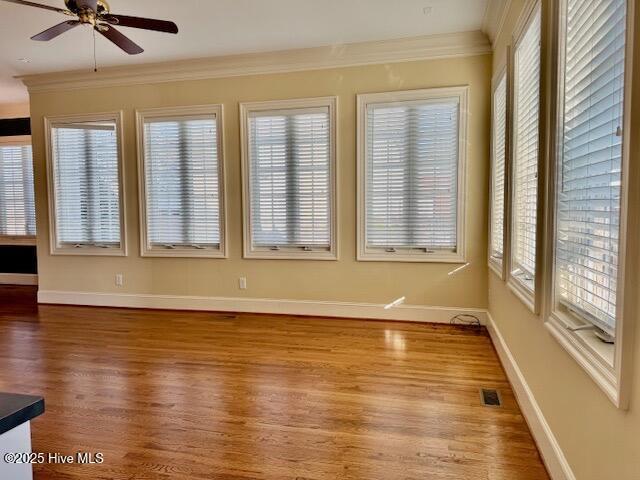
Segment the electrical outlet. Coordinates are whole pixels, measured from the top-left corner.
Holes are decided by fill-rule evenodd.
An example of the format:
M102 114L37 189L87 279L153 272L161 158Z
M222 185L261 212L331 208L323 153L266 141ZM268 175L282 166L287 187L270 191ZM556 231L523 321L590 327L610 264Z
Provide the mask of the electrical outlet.
M239 288L245 290L243 289L247 289L247 281L246 277L240 277L239 280Z
M123 286L123 274L119 273L115 275L115 285L119 287Z

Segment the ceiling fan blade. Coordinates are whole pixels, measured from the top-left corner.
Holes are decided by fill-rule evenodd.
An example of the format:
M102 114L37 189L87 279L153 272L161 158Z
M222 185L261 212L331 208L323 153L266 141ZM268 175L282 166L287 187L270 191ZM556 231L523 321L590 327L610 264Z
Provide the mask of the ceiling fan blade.
M173 22L169 21L123 15L107 14L102 17L102 20L114 25L151 30L175 34L178 33L178 26Z
M81 23L76 20L69 20L56 25L30 38L33 40L40 41L48 41L75 27Z
M22 0L1 0L6 2L11 3L39 8L50 10L65 14L70 14L71 12L67 10L47 5L40 4L28 1Z
M101 25L100 28L96 27L95 28L98 32L114 43L123 50L127 53L131 55L142 53L143 49L127 37L118 31L114 27L107 25Z

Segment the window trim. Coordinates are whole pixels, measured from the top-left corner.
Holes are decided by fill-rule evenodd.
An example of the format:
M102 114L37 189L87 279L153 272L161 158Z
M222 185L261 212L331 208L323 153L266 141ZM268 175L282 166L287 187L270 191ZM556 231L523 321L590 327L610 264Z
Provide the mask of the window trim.
M635 14L633 1L627 0L625 50L624 98L623 107L623 132L622 155L618 285L616 307L616 343L612 345L604 344L588 333L575 332L568 329L585 323L576 317L559 311L555 307L555 248L556 220L555 209L556 187L555 180L561 145L558 139L561 134L564 93L559 84L563 78L565 22L564 22L567 0L559 1L553 13L553 43L551 51L553 56L555 81L549 83L558 87L549 93L554 107L550 113L553 124L547 166L549 173L546 189L547 195L553 208L547 212L547 232L545 262L549 277L545 289L545 302L544 323L550 333L586 372L618 409L626 410L629 405L633 349L634 320L637 314L636 301L626 301L625 291L634 292L637 286L636 254L627 249L629 238L633 236L638 221L634 218L635 213L628 208L631 176L637 177L638 168L631 169L631 126L634 29Z
M222 104L212 104L210 105L202 105L178 107L155 108L136 110L136 131L139 217L140 255L144 257L164 258L168 257L181 258L228 258L227 238L227 217L226 186L224 151L224 109ZM146 118L165 118L195 116L202 116L215 115L217 131L217 151L218 157L220 240L220 248L212 248L198 249L177 247L173 249L164 249L152 248L148 240L148 228L146 182L146 168L144 158L144 123Z
M337 96L275 100L252 102L243 102L239 103L241 154L242 188L243 246L243 258L252 259L324 260L338 260L338 226L337 215L338 193L337 143L338 139L337 122L337 114L338 100ZM261 248L254 248L252 240L251 215L251 193L248 122L250 113L283 110L314 108L329 108L330 172L330 248L324 251L318 250L304 251L300 249L284 248L280 250L268 250Z
M36 246L36 235L4 235L0 234L0 245L5 246ZM0 137L0 147L7 146L23 146L32 145L31 135L18 135L20 136ZM35 183L34 185L34 198L35 196ZM37 223L37 217L35 222ZM36 226L36 232L37 230L37 225Z
M119 111L91 114L78 114L44 117L45 141L46 147L45 152L47 176L47 189L49 224L49 255L92 256L127 256L126 205L124 190L124 164L123 135L123 111ZM119 198L120 218L120 246L116 248L101 248L93 246L78 248L59 245L57 239L57 227L55 193L55 170L51 130L57 124L65 124L83 122L99 122L102 121L114 121L115 125L118 159Z
M491 93L491 116L490 139L490 167L488 245L487 258L489 267L502 281L506 279L511 248L509 243L510 193L509 183L511 157L510 144L510 134L511 110L510 93L512 80L509 74L510 70L510 47L507 45L506 65L500 68L492 80ZM503 247L502 258L498 260L492 254L493 216L493 192L495 164L494 150L495 134L495 92L504 77L506 98L505 103L505 147L503 191L504 198L503 205Z
M465 220L466 214L466 182L468 115L468 107L469 85L363 94L357 95L357 195L358 199L357 208L357 261L409 262L432 263L451 263L462 264L466 262ZM367 108L369 104L429 100L457 97L459 102L458 135L457 196L456 229L457 245L456 252L446 253L440 252L432 254L399 252L393 253L385 252L378 249L367 249L366 244L366 161L367 147L366 143L367 115Z
M541 309L541 292L544 287L543 256L544 233L545 173L544 169L545 163L545 126L544 121L545 117L544 98L546 85L545 80L545 72L546 64L544 56L544 50L540 48L540 81L538 132L538 171L536 225L536 251L534 285L533 290L529 289L524 283L513 275L513 228L515 217L514 201L515 187L515 181L514 177L517 145L514 124L517 118L516 107L516 93L518 89L516 71L516 57L517 49L539 10L541 15L540 31L541 45L544 41L545 35L545 17L541 0L529 0L525 6L515 28L509 55L509 77L511 81L511 87L508 92L509 116L509 157L510 161L508 189L509 193L508 201L509 205L508 229L509 253L506 271L506 282L509 289L533 314L538 315Z
M15 135L17 136L0 137L0 146L17 146L32 145L32 140L31 135Z

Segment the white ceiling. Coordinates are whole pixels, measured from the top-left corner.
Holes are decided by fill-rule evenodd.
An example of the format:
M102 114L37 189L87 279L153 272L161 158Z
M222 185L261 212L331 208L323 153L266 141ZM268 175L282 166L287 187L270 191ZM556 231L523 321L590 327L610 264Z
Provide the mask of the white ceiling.
M113 13L173 20L181 31L174 35L121 27L121 31L146 50L141 55L129 56L98 34L96 51L99 66L123 65L253 52L278 50L476 30L481 28L488 0L174 0L108 0ZM18 75L87 68L93 67L92 33L87 26L78 27L49 42L34 42L29 37L69 18L55 12L0 1L0 91L0 104L28 101L27 92L21 82L12 77ZM64 0L32 0L48 5L64 7Z

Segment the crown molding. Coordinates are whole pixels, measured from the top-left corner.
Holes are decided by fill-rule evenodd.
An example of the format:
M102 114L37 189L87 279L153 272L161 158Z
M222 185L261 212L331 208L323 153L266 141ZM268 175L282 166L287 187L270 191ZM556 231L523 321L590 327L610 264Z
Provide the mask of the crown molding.
M485 33L490 40L491 44L493 45L500 34L506 19L512 0L488 0L487 6L482 23L482 32Z
M103 68L97 72L82 70L29 75L17 77L26 85L30 93L59 91L83 88L92 88L181 81L312 70L386 63L392 63L487 54L491 52L491 46L486 35L480 31L424 36L381 41L355 43L281 51L214 57L210 58Z

